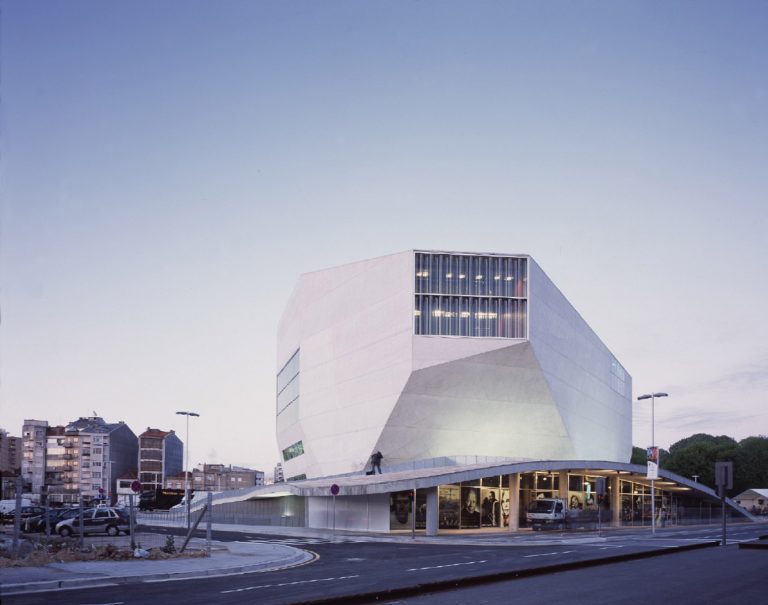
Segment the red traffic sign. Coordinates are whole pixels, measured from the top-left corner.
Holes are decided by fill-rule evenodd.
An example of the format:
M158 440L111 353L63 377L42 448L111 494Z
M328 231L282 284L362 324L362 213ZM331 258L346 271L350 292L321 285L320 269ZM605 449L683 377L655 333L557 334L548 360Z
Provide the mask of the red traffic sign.
M131 484L131 490L135 493L137 493L141 491L141 485L140 481L136 480L134 480Z
M340 489L338 485L336 484L332 484L330 490L332 495L335 496L339 494Z

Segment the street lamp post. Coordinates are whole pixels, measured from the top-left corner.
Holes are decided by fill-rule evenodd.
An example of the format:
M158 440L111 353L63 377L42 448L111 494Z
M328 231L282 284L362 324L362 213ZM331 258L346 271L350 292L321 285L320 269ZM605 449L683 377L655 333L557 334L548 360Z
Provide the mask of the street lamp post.
M638 400L644 400L651 399L652 407L651 432L652 436L651 441L651 447L655 449L655 398L666 397L669 395L664 392L653 392L655 393L645 394L637 397ZM655 481L652 475L651 482L651 516L652 534L655 534L656 515L655 514L655 492L654 485ZM656 464L660 464L660 454L659 459Z
M185 498L187 514L187 526L189 529L190 523L190 501L189 494L190 496L189 473L189 417L199 417L200 414L190 411L177 411L176 414L186 416L186 433L185 456Z

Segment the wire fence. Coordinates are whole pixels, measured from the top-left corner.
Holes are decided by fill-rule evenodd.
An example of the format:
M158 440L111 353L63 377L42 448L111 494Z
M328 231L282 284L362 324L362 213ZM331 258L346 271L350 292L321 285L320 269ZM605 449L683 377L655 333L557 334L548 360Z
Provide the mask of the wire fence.
M4 515L0 527L0 555L13 558L24 558L35 552L58 554L69 552L95 552L113 558L125 555L150 556L154 552L163 552L169 555L185 550L203 551L210 555L211 508L206 506L188 516L186 509L148 514L139 512L138 507L116 507L100 506L92 508L81 507L65 509L44 506L35 508L43 513L35 515L26 513ZM205 539L191 539L189 529L207 530ZM163 528L174 528L163 532Z

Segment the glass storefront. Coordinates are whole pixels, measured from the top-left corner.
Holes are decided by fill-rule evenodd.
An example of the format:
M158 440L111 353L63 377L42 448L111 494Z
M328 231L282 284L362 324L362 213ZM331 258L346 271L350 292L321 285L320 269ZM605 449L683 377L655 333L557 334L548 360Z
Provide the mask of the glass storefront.
M500 528L508 526L510 505L509 494L509 476L492 476L477 480L442 486L438 488L439 529L478 529L482 527L494 528Z
M519 527L527 528L526 513L531 503L543 498L563 498L567 508L566 528L576 530L582 529L593 530L601 525L612 524L616 515L621 526L650 526L652 521L651 504L651 489L640 476L622 475L618 482L620 492L616 500L612 496L613 484L609 475L595 475L587 473L563 473L556 471L539 471L520 474L519 507ZM510 502L509 475L495 475L459 483L442 485L437 488L439 530L450 530L507 528L510 524ZM717 501L711 501L680 486L669 489L655 488L656 525L660 527L689 523L714 523L722 512ZM390 494L390 530L412 530L413 490ZM416 530L426 529L427 502L426 490L418 489L416 493ZM614 500L619 503L619 511L612 511ZM561 485L562 477L566 477L567 485Z
M426 492L423 490L416 490L416 498L415 509L413 500L414 494L413 490L390 493L390 530L409 530L413 529L413 514L415 510L415 529L422 530L426 528L426 512L427 508L426 497Z

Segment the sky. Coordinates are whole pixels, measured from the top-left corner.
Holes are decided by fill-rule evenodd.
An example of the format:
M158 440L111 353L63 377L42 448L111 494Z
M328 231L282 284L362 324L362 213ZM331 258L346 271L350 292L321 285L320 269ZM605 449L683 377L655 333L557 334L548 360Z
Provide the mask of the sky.
M299 274L411 248L531 254L633 377L633 397L655 390L670 393L655 405L656 443L664 447L697 432L741 438L768 434L768 35L768 3L761 1L500 1L81 1L2 0L0 15L0 427L18 436L27 417L62 424L96 413L109 422L125 421L138 434L150 426L187 435L183 409L200 413L189 426L190 466L205 462L244 465L270 472L279 459L274 419L277 323ZM633 443L650 446L651 405L633 401Z

